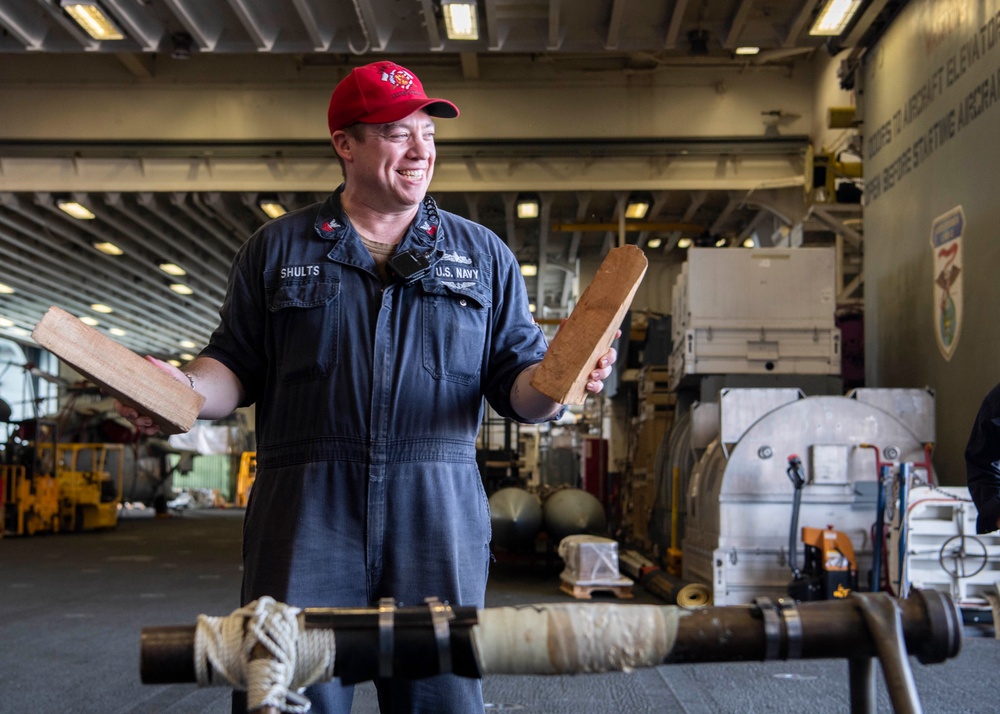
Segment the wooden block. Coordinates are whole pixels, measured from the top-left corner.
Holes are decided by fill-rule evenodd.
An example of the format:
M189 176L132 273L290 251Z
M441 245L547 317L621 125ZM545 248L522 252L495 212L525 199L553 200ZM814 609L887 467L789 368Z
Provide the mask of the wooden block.
M49 350L89 380L123 403L135 408L141 413L151 416L165 434L182 433L191 430L205 401L204 396L160 370L151 363L58 307L51 307L35 327L31 337L42 347Z
M532 376L531 385L551 399L564 404L582 404L586 397L586 385L599 357L608 350L647 268L647 260L642 250L633 244L611 249L600 266L592 282L584 292L570 316L557 332L542 362Z

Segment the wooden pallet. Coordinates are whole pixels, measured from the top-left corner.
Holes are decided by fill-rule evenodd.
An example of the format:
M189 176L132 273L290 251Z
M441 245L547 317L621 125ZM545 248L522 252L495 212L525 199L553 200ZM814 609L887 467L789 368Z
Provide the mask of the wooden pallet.
M634 597L632 585L581 585L562 580L559 588L564 592L577 599L591 599L593 594L599 592L609 592L619 599L629 599Z

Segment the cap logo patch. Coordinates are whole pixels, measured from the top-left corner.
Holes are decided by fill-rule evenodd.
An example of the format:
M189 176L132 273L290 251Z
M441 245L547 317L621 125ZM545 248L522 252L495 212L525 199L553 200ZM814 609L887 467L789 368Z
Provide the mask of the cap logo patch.
M381 74L381 80L387 82L397 89L403 92L409 91L412 87L414 78L409 72L400 67L391 65L384 68Z

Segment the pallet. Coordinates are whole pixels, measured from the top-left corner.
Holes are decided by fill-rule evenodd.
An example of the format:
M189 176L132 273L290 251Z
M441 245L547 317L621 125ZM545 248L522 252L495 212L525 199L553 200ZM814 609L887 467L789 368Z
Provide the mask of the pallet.
M599 592L609 592L619 599L630 599L634 597L632 585L580 585L563 580L561 581L560 590L577 599L591 599L593 594Z

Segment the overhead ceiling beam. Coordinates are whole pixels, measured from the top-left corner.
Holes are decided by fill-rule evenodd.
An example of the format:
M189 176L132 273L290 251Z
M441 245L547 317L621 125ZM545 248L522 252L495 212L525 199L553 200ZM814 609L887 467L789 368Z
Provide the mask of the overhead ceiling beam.
M420 7L428 43L428 49L435 52L443 50L443 43L438 26L437 17L432 0L420 0Z
M26 9L26 3L20 2L12 5L0 4L0 26L7 30L11 35L27 49L32 50L40 50L44 48L44 41L48 32L48 28L37 13Z
M257 16L257 12L247 0L228 0L230 6L257 47L258 51L269 51L273 48L278 32L277 27L267 23Z
M138 44L143 52L157 52L166 33L166 27L148 9L148 3L136 2L132 0L102 0L103 5L113 14L115 21L121 24L126 35Z
M501 49L502 40L499 35L499 27L496 0L484 0L485 12L484 14L487 31L488 48L492 51L497 51Z
M791 48L795 46L806 25L812 17L816 4L815 0L803 0L799 11L790 25L783 42L782 46L786 48Z
M555 51L559 49L561 45L561 0L549 0L548 27L548 36L547 49L550 51Z
M865 9L841 44L845 48L852 48L857 46L862 38L879 16L888 4L888 0L872 0Z
M745 27L755 0L742 0L730 24L729 31L723 44L723 48L732 50L739 46L739 38Z
M606 50L616 50L619 45L626 0L614 0L612 7L607 33L604 46Z
M223 30L221 17L213 17L207 16L204 6L198 5L201 12L193 11L189 5L189 0L162 0L180 21L186 30L196 42L200 50L207 52L211 52L215 50Z
M333 29L321 26L314 9L309 0L293 0L293 4L311 40L315 52L327 52L332 44L334 34Z
M675 0L674 8L668 28L664 45L664 49L669 50L673 50L677 48L677 41L683 22L684 14L689 0Z

